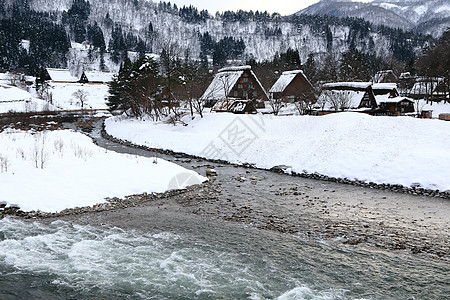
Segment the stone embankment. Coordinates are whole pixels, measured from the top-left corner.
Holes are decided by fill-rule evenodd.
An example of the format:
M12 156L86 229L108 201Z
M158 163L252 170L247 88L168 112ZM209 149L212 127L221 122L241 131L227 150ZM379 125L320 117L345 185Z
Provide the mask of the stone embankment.
M66 216L100 212L139 206L140 205L144 205L157 200L161 199L174 197L187 192L191 192L199 188L200 185L194 185L182 190L172 190L162 193L146 193L127 196L123 198L105 198L106 202L93 205L93 206L78 207L65 209L59 212L25 211L21 210L20 206L12 205L7 206L6 202L0 202L0 219L6 216L15 216L22 217L26 219L43 219L61 217Z

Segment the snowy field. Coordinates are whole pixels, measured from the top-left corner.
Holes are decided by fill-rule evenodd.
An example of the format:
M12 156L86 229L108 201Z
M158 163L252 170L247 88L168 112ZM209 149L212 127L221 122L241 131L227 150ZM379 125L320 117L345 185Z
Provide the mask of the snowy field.
M88 206L104 202L106 197L121 197L138 193L163 192L170 189L179 188L185 188L187 184L194 184L203 182L206 178L172 163L159 159L146 158L110 152L93 144L92 140L85 135L67 130L40 132L21 131L8 129L0 133L0 202L5 202L9 205L17 203L23 211L38 210L46 212L56 212L68 208Z
M50 110L56 110L57 108L50 104L46 101L33 97L30 93L26 91L16 87L3 84L0 84L0 113L15 112L34 112Z
M39 99L34 87L29 86L27 90L9 84L8 80L5 80L5 74L0 73L0 113L15 112L36 112L52 110L78 110L82 108L80 98L74 94L81 91L84 96L83 109L99 109L104 110L108 109L106 102L108 95L108 84L92 84L70 83L50 83L50 87L49 91L52 96L52 105L47 101Z
M50 90L53 96L53 102L55 106L61 109L66 110L76 110L81 109L81 104L78 98L73 94L79 90L84 91L86 98L83 109L107 109L106 101L105 99L108 95L108 85L104 84L92 84L70 83L51 83L51 88Z
M168 149L209 158L222 159L235 163L250 163L262 168L270 168L277 165L288 165L296 172L318 173L334 177L355 179L380 183L400 184L406 186L417 183L426 188L445 190L450 190L450 167L447 166L450 161L450 122L433 119L417 119L410 117L373 117L368 115L355 113L341 113L318 117L312 116L292 116L278 117L263 115L236 115L225 113L207 113L204 118L186 119L188 126L179 126L115 117L106 120L106 130L111 135L138 144L156 148Z

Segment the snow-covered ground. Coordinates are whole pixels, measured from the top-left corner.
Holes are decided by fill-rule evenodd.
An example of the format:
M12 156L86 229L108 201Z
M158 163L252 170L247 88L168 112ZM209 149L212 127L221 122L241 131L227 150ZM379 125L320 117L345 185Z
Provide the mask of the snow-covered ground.
M377 117L356 113L341 113L324 116L288 116L278 117L263 115L235 115L227 113L207 113L203 119L199 118L192 120L186 117L187 126L176 126L153 122L149 120L141 121L119 117L114 117L106 120L106 130L111 135L138 144L156 148L168 149L209 158L222 159L235 163L250 163L262 168L270 168L277 165L291 166L293 171L298 172L318 173L334 177L355 179L380 183L401 184L408 187L415 182L426 188L445 190L450 190L450 168L446 166L450 161L450 122L433 119L418 119L410 117Z
M91 84L69 83L51 83L49 91L52 95L52 105L47 101L42 100L38 98L35 90L31 88L29 92L23 89L5 84L0 84L0 113L13 112L29 112L55 110L77 110L82 109L80 99L74 94L78 91L82 91L84 98L83 109L99 109L104 110L108 109L106 103L106 99L108 95L108 85L104 84Z
M23 211L38 210L46 212L56 212L68 208L87 206L104 202L106 197L121 197L138 193L163 192L170 189L183 188L187 185L200 183L207 179L194 172L164 160L127 155L108 151L93 144L90 138L82 134L67 130L63 130L43 132L34 132L8 129L0 133L0 202L6 202L10 205L17 204Z
M28 92L24 90L17 87L4 84L0 84L0 113L15 112L32 112L50 110L54 110L57 108L45 101L34 97Z
M51 88L50 90L53 96L53 102L55 106L64 110L74 110L81 109L81 104L78 98L73 94L79 90L84 91L86 98L84 105L84 109L107 109L106 100L105 100L108 95L108 85L104 84L92 84L70 83L51 83Z

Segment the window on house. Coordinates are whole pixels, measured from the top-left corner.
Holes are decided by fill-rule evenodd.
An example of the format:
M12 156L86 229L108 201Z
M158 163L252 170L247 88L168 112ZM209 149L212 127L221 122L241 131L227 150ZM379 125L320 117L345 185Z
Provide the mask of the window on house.
M244 84L246 82L248 82L248 78L246 77L244 77L243 80Z
M241 89L243 88L243 84L238 84L238 88Z
M243 97L246 98L248 97L248 95L247 91L244 91L243 93Z
M249 83L248 86L249 89L253 89L253 84L251 83Z
M234 91L234 97L238 97L238 91Z

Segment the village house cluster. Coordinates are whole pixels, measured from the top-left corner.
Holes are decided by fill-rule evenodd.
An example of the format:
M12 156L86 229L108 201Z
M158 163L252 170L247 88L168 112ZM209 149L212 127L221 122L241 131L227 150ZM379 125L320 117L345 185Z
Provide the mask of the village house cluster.
M438 78L431 80L418 77L411 77L406 73L397 78L392 70L378 72L373 78L371 82L338 82L321 84L320 88L314 87L301 70L284 71L267 93L250 66L239 66L220 69L201 98L212 111L219 112L230 112L238 114L268 111L267 102L277 114L276 105L280 109L285 106L302 104L302 114L321 115L343 111L351 111L365 113L377 116L417 115L424 118L431 118L431 111L424 109L418 110L415 103L420 100L449 102L449 95L446 91L444 81Z
M47 68L43 74L41 79L45 80L49 80L55 83L76 83L99 84L106 84L110 83L113 79L114 73L101 72L97 71L83 71L79 77L72 75L68 69Z

